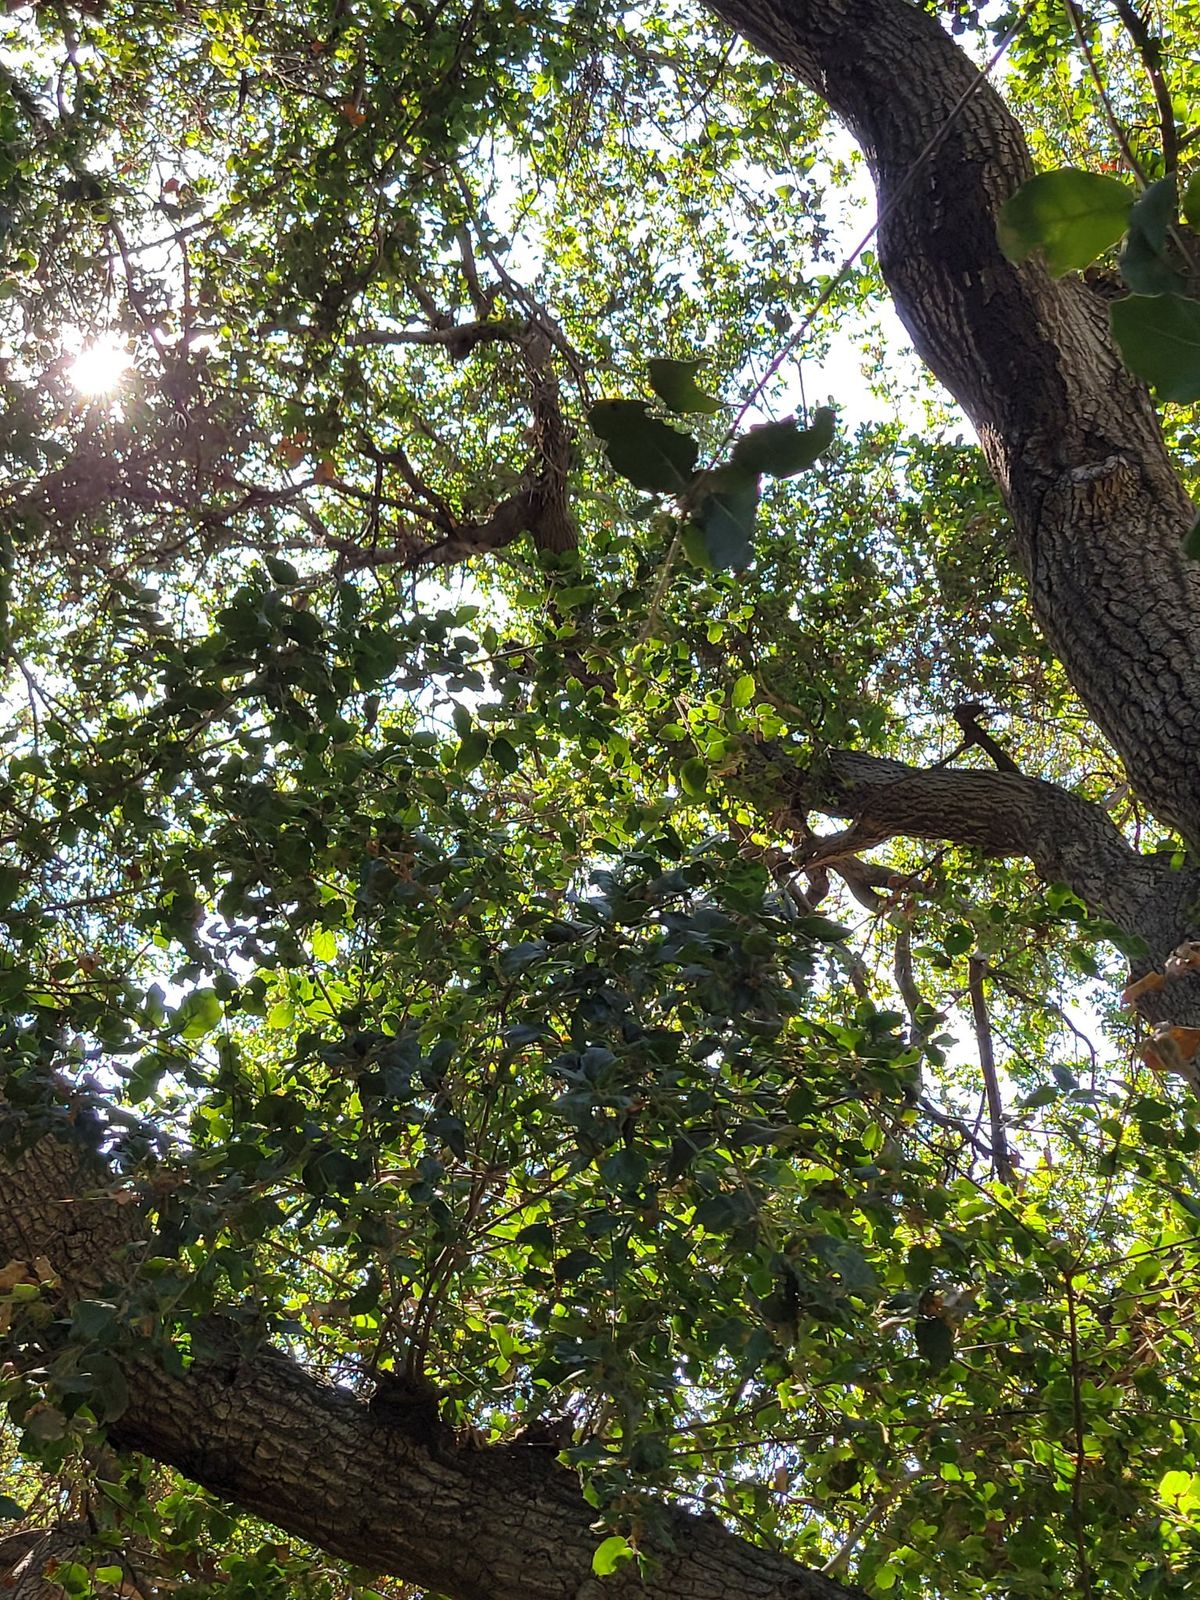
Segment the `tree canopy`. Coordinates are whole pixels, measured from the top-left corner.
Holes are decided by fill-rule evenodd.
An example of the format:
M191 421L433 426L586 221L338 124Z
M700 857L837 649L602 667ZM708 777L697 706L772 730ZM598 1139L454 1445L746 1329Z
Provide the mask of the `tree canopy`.
M289 7L72 0L8 7L0 40L0 1030L0 1572L15 1599L798 1600L1189 1596L1200 1579L1200 859L1200 104L1200 5L1034 0L1006 9L888 0L723 0L630 8L589 0L301 0Z

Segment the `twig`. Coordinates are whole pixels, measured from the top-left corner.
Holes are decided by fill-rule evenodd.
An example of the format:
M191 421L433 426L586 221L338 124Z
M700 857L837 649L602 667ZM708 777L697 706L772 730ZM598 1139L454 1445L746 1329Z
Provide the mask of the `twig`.
M1084 32L1081 15L1074 0L1064 0L1068 16L1109 126L1129 169L1143 189L1148 185L1148 179L1129 142L1128 138L1115 113L1101 77L1094 55Z
M1163 148L1164 170L1168 174L1175 170L1178 164L1179 144L1172 97L1161 68L1161 41L1151 35L1145 19L1128 0L1115 0L1116 11L1133 42L1151 85L1158 109Z

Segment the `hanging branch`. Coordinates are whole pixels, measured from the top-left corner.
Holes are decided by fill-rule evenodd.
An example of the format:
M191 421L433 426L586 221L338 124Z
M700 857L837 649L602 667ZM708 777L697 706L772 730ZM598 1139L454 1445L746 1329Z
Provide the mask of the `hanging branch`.
M993 1171L1000 1180L1011 1185L1015 1172L1008 1144L1004 1121L1004 1108L996 1071L991 1027L984 990L984 980L987 969L987 958L976 952L968 960L968 982L980 1063L984 1083L989 1115Z

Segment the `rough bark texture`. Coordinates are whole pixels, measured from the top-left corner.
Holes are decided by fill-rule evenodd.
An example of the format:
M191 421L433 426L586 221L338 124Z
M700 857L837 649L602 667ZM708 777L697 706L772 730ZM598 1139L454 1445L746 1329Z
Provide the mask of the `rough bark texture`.
M1162 954L1179 942L1178 929L1200 892L1200 873L1174 871L1161 858L1144 856L1134 850L1102 809L1058 786L1016 773L943 767L918 769L893 760L847 750L830 752L814 770L791 770L792 801L798 811L813 808L855 819L847 832L814 842L806 866L816 866L896 836L950 842L975 848L988 858L1029 857L1043 881L1064 883L1092 909L1155 949L1169 941Z

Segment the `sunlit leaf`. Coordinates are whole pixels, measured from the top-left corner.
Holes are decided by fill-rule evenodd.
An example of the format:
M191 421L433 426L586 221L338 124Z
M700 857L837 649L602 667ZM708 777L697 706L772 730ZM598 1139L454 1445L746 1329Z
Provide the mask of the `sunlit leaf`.
M1126 230L1135 195L1129 186L1114 179L1077 169L1063 169L1038 175L1024 183L1000 210L999 235L1002 250L1011 261L1020 264L1037 248L1043 250L1048 267L1055 276L1084 268L1119 240Z

